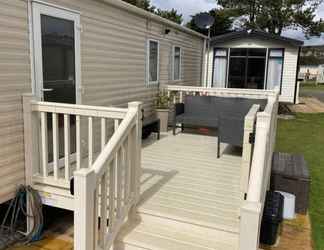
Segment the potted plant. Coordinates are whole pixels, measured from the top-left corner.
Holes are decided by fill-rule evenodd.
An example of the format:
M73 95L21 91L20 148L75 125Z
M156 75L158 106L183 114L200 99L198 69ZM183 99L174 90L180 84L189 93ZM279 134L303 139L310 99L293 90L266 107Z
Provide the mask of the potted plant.
M168 131L168 127L169 109L169 105L170 99L166 92L164 91L159 91L159 92L156 97L155 101L155 105L157 116L160 120L160 128L161 132L166 132Z

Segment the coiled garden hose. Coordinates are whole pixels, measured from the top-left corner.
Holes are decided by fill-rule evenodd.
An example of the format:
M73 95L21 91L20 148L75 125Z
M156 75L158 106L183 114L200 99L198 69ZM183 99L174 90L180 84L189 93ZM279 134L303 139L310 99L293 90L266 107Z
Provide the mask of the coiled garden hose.
M17 243L26 244L40 239L43 227L43 222L42 203L40 195L33 188L29 186L25 186L21 185L17 190L15 198L11 201L4 217L2 223L0 227L0 250L5 249L9 246ZM18 230L18 219L21 215L25 217L26 221L31 218L32 223L32 227L29 232L23 233ZM31 210L27 211L27 203L30 207Z

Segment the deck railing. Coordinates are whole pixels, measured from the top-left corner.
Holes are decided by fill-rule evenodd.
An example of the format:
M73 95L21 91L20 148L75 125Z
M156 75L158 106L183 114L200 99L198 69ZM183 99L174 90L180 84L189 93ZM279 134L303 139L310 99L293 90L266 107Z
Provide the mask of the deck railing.
M110 249L113 244L116 237L127 217L134 215L135 207L139 199L141 159L141 109L139 103L131 103L124 119L109 141L103 148L97 159L89 169L82 169L74 173L75 179L75 218L74 247L78 250Z
M96 151L100 151L100 149L95 149L96 139L98 132L95 128L95 124L100 124L101 140L101 145L105 145L108 140L108 133L110 129L108 125L115 124L115 130L122 119L124 119L127 113L127 109L99 107L93 106L65 104L60 103L40 102L30 95L24 96L24 115L25 125L30 128L30 132L25 134L26 151L33 151L28 156L32 157L31 173L29 173L30 183L38 183L68 189L70 188L70 180L74 170L78 170L85 167L90 167L95 159Z
M269 187L272 161L275 144L277 123L278 103L278 94L268 97L268 103L264 111L257 114L256 135L251 168L248 186L247 198L241 208L240 219L240 250L255 250L259 249L259 239L261 222L266 194Z
M182 102L185 95L198 95L213 96L234 97L238 97L256 99L263 99L276 94L277 90L269 90L247 89L225 88L209 88L203 87L187 86L183 86L169 85L164 88L168 93L169 96L173 98L174 103L178 101Z
M126 109L41 102L36 101L32 95L25 95L23 99L24 111L24 120L26 175L28 185L40 184L62 189L70 189L70 180L74 178L74 204L70 209L74 210L74 249L81 250L110 249L121 227L129 216L135 215L135 208L139 199L141 167L141 131L142 126L141 113L141 103L129 103ZM80 152L83 142L82 135L86 134L88 152ZM52 134L52 160L49 160L49 134ZM76 121L72 123L75 128L75 138L71 141L71 123L72 117ZM97 158L95 154L95 144L99 144L100 149ZM81 124L81 119L87 123L87 132ZM76 148L74 154L70 149L74 142ZM95 122L99 123L99 131L94 128ZM113 129L113 135L108 139L108 132ZM114 123L114 128L110 128L108 123ZM99 133L99 143L95 143ZM59 151L62 146L64 155ZM49 119L51 126L46 125ZM64 139L61 144L62 134Z

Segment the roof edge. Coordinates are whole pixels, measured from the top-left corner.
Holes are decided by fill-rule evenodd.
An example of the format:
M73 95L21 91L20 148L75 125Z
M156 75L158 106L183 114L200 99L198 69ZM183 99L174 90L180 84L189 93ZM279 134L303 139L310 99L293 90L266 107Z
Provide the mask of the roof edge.
M255 36L256 37L263 39L270 39L278 41L289 44L293 46L299 47L303 46L304 42L303 41L287 37L272 34L262 31L254 31L256 30L249 31L246 30L242 31L233 31L228 33L213 37L210 42L216 44L218 43L225 42L228 40L235 39L240 39L241 37L246 38Z
M202 38L207 39L207 36L181 25L178 24L167 19L161 17L155 14L139 8L135 6L125 2L121 0L99 0L101 1L108 4L112 5L121 9L126 10L143 17L151 19L157 22L163 23L174 28L192 35Z

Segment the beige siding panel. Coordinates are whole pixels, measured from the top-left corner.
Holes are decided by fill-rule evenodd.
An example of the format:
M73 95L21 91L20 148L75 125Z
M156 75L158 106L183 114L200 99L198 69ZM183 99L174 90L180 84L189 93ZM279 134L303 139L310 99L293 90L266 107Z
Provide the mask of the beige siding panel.
M169 27L164 24L154 22L143 17L123 10L103 2L90 0L44 0L50 3L75 10L80 11L82 28L81 39L82 104L110 106L115 105L125 106L129 101L144 101L144 108L147 114L153 111L153 102L159 86L147 86L146 81L146 47L148 38L153 38L160 41L161 48L160 55L160 85L177 83L178 84L195 85L200 84L202 51L203 47L203 39ZM0 5L0 48L0 128L2 139L0 146L0 174L6 174L6 189L0 189L0 202L4 201L13 195L16 184L22 182L24 173L21 168L24 159L23 144L23 127L21 97L22 93L31 91L27 5L27 0L1 0ZM175 82L171 81L172 63L172 49L174 45L180 46L182 50L182 80ZM167 35L164 34L165 28L170 28L171 32Z
M21 97L22 93L31 91L29 55L28 21L27 14L27 2L20 0L1 0L0 3L0 63L0 134L1 138L0 145L0 203L12 198L15 192L17 185L24 183L24 164L23 131L22 108L22 101Z
M196 85L200 83L202 51L203 39L191 35L178 30L171 29L171 33L165 36L164 31L167 27L163 24L151 21L144 18L99 1L84 0L80 1L74 0L48 0L48 2L65 7L76 10L81 12L81 23L82 27L81 40L82 87L83 89L82 102L85 104L111 106L112 105L125 105L131 101L143 101L145 110L148 114L153 111L153 101L157 91L157 86L147 86L146 81L146 53L147 39L151 38L160 41L160 84L172 84L171 78L172 46L177 45L182 47L183 51L182 80L176 84Z
M296 76L298 53L298 48L296 47L288 46L279 42L274 42L255 39L242 39L234 41L220 44L216 47L235 48L285 48L284 61L283 75L282 84L282 90L279 101L283 102L294 102L294 96L296 80ZM208 82L209 86L211 86L212 79L213 65L213 48L211 48L209 55Z

